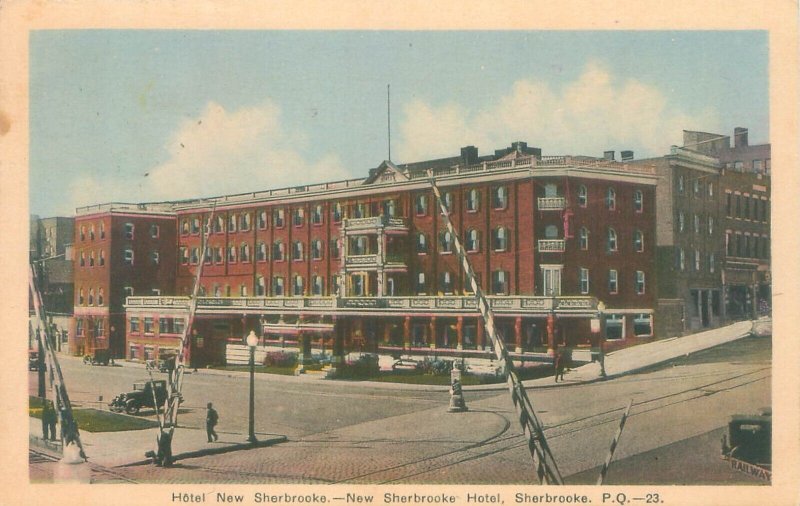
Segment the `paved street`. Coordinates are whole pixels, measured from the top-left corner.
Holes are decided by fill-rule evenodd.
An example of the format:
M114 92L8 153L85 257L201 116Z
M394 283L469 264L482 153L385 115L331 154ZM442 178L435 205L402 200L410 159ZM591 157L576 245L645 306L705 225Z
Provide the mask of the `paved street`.
M386 390L345 383L261 375L257 382L257 431L286 434L290 441L273 447L183 460L175 467L154 473L150 466L118 468L127 478L143 482L185 483L210 482L239 483L531 483L531 460L515 420L507 391L465 392L469 412L447 413L448 397L445 391ZM671 483L753 483L749 477L726 470L718 457L718 429L726 425L729 414L750 412L770 404L771 340L747 338L690 356L654 370L597 383L528 390L562 473L568 483L593 483L629 398L634 403L608 479L616 483L663 483L667 476ZM212 400L220 410L222 431L247 432L247 376L215 376L201 372L187 376L184 391L187 400L179 421L184 425L202 427L205 403ZM69 358L62 363L72 398L79 403L109 397L146 375L144 369L91 367ZM695 472L687 472L687 462L696 462Z

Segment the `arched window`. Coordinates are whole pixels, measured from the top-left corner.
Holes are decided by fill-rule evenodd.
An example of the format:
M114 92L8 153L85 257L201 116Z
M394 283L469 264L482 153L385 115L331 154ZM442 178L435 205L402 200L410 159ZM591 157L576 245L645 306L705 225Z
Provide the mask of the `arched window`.
M251 226L251 214L248 212L243 212L240 216L240 230L243 231L249 231Z
M493 209L505 209L508 204L508 190L506 186L501 186L494 188L492 199L493 201Z
M105 259L104 250L100 250L99 255L99 266L104 266L105 264Z
M427 253L427 239L424 233L419 233L417 237L417 252L420 253Z
M312 258L316 260L322 259L322 253L323 249L322 245L322 241L318 240L313 240L311 244L311 250Z
M304 295L304 278L301 276L294 276L293 291L293 295L298 296Z
M441 248L440 253L452 253L453 244L452 235L449 231L445 231L440 234L441 242Z
M92 306L93 304L94 306L94 289L92 288L90 288L88 293L88 305Z
M276 261L282 261L285 259L285 255L284 244L280 241L276 241L273 245L273 259Z
M294 210L294 215L293 222L294 220L294 225L298 227L303 225L304 223L304 209L302 208L298 208Z
M89 256L89 267L94 267L95 263L95 259L94 252L92 251Z
M577 202L580 207L587 207L588 201L588 191L586 185L579 185L577 192Z
M608 188L606 198L606 204L608 210L616 210L616 191L612 188Z
M471 252L475 252L479 251L480 247L479 233L476 229L471 229L467 231L466 242L466 247L467 251Z
M264 277L259 275L256 279L256 296L265 296L266 294L266 282Z
M493 230L493 251L506 251L508 247L508 233L506 227L499 227Z
M416 290L418 294L424 294L426 291L426 284L425 273L423 272L419 272L417 276L416 283Z
M300 261L298 260L303 260L304 257L303 252L303 243L299 241L295 241L293 247L293 260Z
M545 228L545 238L548 239L557 239L558 237L558 229L559 228L554 225L547 225Z
M332 210L333 222L337 223L341 221L342 217L342 207L340 203L339 202L335 202L332 207Z
M249 262L250 260L250 251L249 244L245 243L243 243L240 247L240 261L243 262Z
M452 276L449 271L444 271L441 276L441 291L445 294L453 294L453 289Z
M268 254L267 247L266 243L260 241L257 245L257 261L262 262L266 261L268 258L267 259Z
M284 282L284 278L280 276L275 276L273 279L273 296L283 296L285 293Z
M589 244L589 234L588 230L583 226L579 231L579 241L581 250L588 250Z
M84 293L84 289L82 288L79 289L78 304L80 305L84 305L85 301Z
M320 276L316 275L312 277L312 295L319 296L323 295L323 285L324 287L323 278Z
M258 219L257 224L258 228L263 230L267 228L268 220L268 215L266 210L261 210L258 214Z
M237 228L237 217L235 213L231 213L228 217L228 231L231 232L236 232Z
M427 195L424 194L420 194L415 197L415 215L422 216L427 214Z
M90 240L94 240L95 238L95 231L93 223L90 227L89 232L89 236Z
M633 236L633 246L635 252L644 252L644 245L643 232L639 230L635 230Z
M643 192L640 190L635 190L633 194L634 211L638 213L643 212Z
M322 224L323 208L322 204L318 204L314 206L312 213L312 223L315 224Z
M479 206L480 195L477 189L472 189L467 193L466 206L466 210L470 212L474 212L478 210Z
M618 251L617 238L617 233L613 228L609 228L607 238L607 251Z
M101 221L99 224L99 229L100 239L104 239L105 237L105 229L104 222Z
M228 249L228 263L236 263L237 259L237 250L235 246L231 245Z

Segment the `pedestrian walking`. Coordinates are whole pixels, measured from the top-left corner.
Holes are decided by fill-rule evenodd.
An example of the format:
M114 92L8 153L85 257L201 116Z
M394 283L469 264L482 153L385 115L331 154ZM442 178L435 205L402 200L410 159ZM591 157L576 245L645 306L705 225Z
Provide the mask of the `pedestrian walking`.
M557 350L554 360L554 366L555 372L554 381L557 382L559 381L559 377L563 382L563 377L565 366L565 357L563 352Z
M218 440L218 436L214 429L218 422L219 417L217 411L213 407L212 403L210 401L207 405L206 428L207 432L208 442L216 441Z
M43 404L42 417L43 439L55 441L56 439L56 428L57 416L51 401L45 399Z

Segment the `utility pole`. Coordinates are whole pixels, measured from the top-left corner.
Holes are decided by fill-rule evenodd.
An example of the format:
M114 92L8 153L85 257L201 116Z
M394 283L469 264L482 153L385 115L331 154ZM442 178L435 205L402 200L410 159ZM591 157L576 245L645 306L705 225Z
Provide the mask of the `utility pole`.
M506 378L513 403L517 412L518 420L527 439L528 447L535 465L539 484L556 484L563 485L563 480L545 437L543 428L534 411L533 406L516 372L503 340L494 323L494 316L488 301L477 282L474 272L460 240L460 236L454 228L449 217L449 211L435 182L433 171L429 169L428 174L430 183L440 208L447 229L453 238L456 253L476 298L477 305L485 324L485 330L492 343L494 352Z

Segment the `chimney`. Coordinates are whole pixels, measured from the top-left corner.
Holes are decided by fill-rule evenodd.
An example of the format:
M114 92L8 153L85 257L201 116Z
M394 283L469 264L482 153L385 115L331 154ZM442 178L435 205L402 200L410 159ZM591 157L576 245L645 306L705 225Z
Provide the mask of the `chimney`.
M621 161L623 162L632 161L634 158L634 152L630 150L623 150L625 151L621 151Z
M462 161L465 165L469 165L477 163L478 159L478 148L470 145L461 148L461 157Z
M748 129L741 127L736 127L734 130L734 148L747 147L748 145Z
M604 159L608 161L614 161L615 159L615 151L611 150L612 151L604 151Z
M512 150L522 153L526 151L527 146L527 142L519 141L516 141L511 144Z

